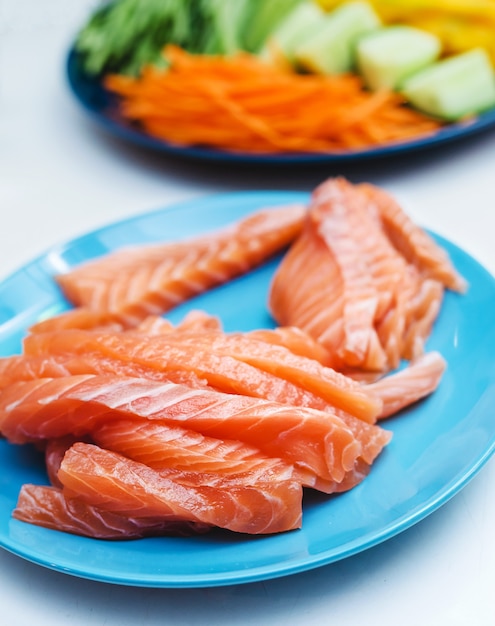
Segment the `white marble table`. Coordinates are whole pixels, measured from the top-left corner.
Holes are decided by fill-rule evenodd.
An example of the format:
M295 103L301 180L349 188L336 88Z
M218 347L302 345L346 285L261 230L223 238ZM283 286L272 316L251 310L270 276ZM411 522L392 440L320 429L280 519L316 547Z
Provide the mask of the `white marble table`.
M64 58L73 34L94 2L51 0L0 0L0 279L53 245L118 219L207 193L251 189L290 189L307 191L330 174L343 174L356 181L368 180L383 186L398 197L416 220L460 245L495 274L495 131L448 148L399 160L337 167L278 168L220 167L207 163L196 163L145 153L122 144L98 131L73 102L64 81ZM16 625L59 626L97 625L116 626L268 624L272 626L336 624L378 626L397 624L404 626L494 626L495 620L493 585L495 578L495 461L491 460L466 488L430 517L390 541L344 561L309 572L275 580L238 586L193 590L127 588L83 580L45 569L0 549L0 604L3 624Z

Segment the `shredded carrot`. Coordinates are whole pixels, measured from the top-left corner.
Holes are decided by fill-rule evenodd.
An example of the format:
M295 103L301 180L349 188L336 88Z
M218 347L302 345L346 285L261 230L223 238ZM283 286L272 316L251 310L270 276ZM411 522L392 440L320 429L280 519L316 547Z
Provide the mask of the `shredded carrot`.
M440 123L408 107L401 96L392 92L371 93L365 90L359 77L354 75L324 76L298 74L280 65L272 65L244 52L228 57L190 54L175 46L166 46L164 53L170 65L165 69L147 66L138 78L110 74L105 80L106 89L120 96L120 109L123 117L139 124L148 134L173 144L185 146L205 146L228 150L269 153L280 152L324 152L345 151L404 141L434 133L440 128Z

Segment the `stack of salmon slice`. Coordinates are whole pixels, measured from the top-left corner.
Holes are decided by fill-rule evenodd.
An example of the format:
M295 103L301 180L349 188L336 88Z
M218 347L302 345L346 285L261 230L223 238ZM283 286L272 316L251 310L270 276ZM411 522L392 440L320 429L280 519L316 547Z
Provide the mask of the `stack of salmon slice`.
M353 185L342 178L325 182L313 192L304 230L283 260L274 277L269 299L270 308L279 325L294 325L304 330L328 350L330 365L350 374L366 371L382 373L398 367L401 358L414 359L423 354L426 340L439 313L445 287L462 293L466 287L464 279L457 273L445 251L423 230L412 222L394 199L377 187L367 184Z
M14 514L18 520L101 539L125 539L161 534L194 534L218 527L239 533L264 534L293 530L302 526L302 489L315 489L331 495L359 485L392 436L377 422L432 392L438 385L446 364L438 353L422 353L434 317L431 303L445 288L464 289L464 284L441 249L399 212L387 195L369 185L355 186L341 179L329 180L314 191L308 207L293 206L264 209L223 230L195 240L118 251L56 278L75 309L34 325L24 340L22 354L0 359L0 431L12 444L34 444L44 450L50 485L23 485ZM162 316L168 309L198 293L248 271L290 245L271 283L269 305L279 327L245 332L224 333L219 319L194 311L175 327ZM403 358L412 360L409 366L391 374Z

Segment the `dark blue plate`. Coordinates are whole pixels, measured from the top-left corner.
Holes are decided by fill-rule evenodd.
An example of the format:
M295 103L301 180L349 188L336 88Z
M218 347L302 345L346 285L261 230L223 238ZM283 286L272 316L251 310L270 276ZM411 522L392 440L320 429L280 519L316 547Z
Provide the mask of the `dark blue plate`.
M149 587L206 587L252 582L303 572L357 554L394 536L422 520L460 491L480 470L495 450L495 323L495 280L473 258L452 244L437 237L470 285L466 295L447 292L440 316L428 343L428 349L441 351L449 364L438 390L428 398L386 422L385 426L393 432L393 439L374 464L370 475L353 490L334 497L309 492L305 493L302 529L273 536L250 537L220 531L197 537L181 538L164 537L126 541L101 541L44 529L11 518L22 483L47 483L40 454L28 446L15 446L0 440L0 546L39 565L79 577L125 585ZM130 244L152 243L161 239L176 240L201 234L231 223L261 207L308 201L306 194L264 191L210 196L113 224L52 249L0 283L0 356L19 352L26 328L38 320L68 307L52 277L82 262ZM176 323L191 308L200 308L220 317L228 331L274 326L266 307L268 287L277 264L276 259L242 277L198 297L173 310L168 317Z
M113 135L140 146L171 154L208 160L265 164L274 164L337 163L388 157L439 146L448 142L461 139L495 126L495 109L469 121L448 125L433 135L405 142L390 144L379 147L355 151L324 153L290 153L270 154L239 152L199 147L186 147L174 145L150 136L131 123L120 116L117 109L117 99L102 87L100 79L89 76L83 72L78 54L72 49L67 58L67 76L72 92L77 100L96 122Z

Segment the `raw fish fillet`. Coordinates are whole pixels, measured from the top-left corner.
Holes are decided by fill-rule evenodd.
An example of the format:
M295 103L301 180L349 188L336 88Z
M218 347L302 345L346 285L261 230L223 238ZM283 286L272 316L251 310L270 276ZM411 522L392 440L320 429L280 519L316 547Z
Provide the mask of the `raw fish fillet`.
M17 505L12 514L15 519L47 528L97 539L114 540L134 539L150 536L187 536L206 533L211 529L211 525L198 522L176 521L159 517L140 517L123 516L88 504L76 498L66 499L61 489L49 486L26 484L21 487Z
M159 315L198 294L243 274L257 266L288 245L300 232L306 212L305 207L297 205L263 209L222 230L190 240L123 249L82 265L67 273L58 276L57 280L67 298L74 306L86 308L99 314L109 313L116 316L125 326L134 326L149 315Z
M380 419L394 415L402 409L431 394L438 386L446 367L446 362L438 352L429 352L419 357L402 370L386 376L382 379L367 386L383 400L383 407Z
M462 293L468 288L465 280L455 269L446 251L437 244L425 231L415 224L394 199L382 189L369 184L362 184L357 187L364 193L377 209L384 229L395 247L407 260L417 266L425 276L435 279L442 283L445 287Z
M58 473L66 498L75 497L91 506L95 506L110 512L135 518L160 518L164 520L194 522L210 525L242 533L263 534L282 532L300 527L302 516L302 489L299 483L292 481L270 482L252 487L233 485L223 488L200 485L183 484L176 477L172 480L145 465L90 444L76 443L66 452Z
M186 314L176 327L168 320L163 317L151 315L145 318L136 328L137 331L153 335L171 332L209 330L222 330L222 325L220 319L201 310L192 310Z
M30 333L59 331L57 330L78 329L90 330L94 329L114 331L117 332L125 329L127 322L120 314L103 311L92 310L86 307L77 307L42 320L32 325L29 329Z
M174 469L183 472L195 472L200 476L218 474L224 477L233 476L237 474L250 475L250 480L283 480L296 479L302 482L304 474L299 474L292 465L279 459L262 454L259 449L236 440L223 440L203 435L197 432L173 425L133 419L112 419L93 431L92 438L99 446L118 453L158 470Z
M0 359L0 390L16 382L32 380L40 378L55 378L74 375L89 374L118 374L125 377L138 377L165 382L173 382L197 388L203 388L208 387L207 379L198 377L193 370L177 369L160 370L109 357L105 357L93 352L84 352L74 354L62 352L57 354L16 355Z

